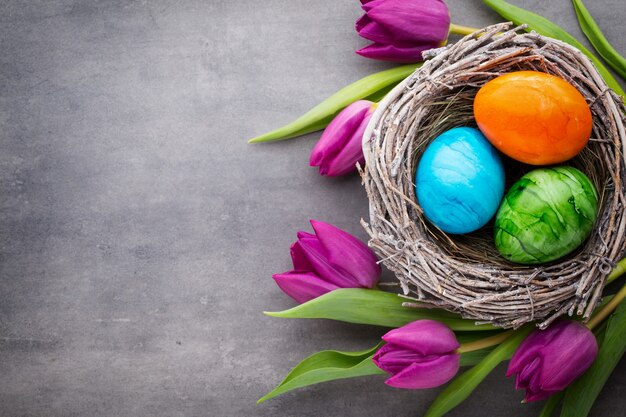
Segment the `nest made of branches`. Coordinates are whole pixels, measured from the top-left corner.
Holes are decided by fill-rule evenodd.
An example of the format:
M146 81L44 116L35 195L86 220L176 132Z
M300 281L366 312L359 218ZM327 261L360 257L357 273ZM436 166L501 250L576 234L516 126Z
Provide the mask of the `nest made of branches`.
M527 322L537 321L542 329L562 314L589 316L600 299L607 276L624 251L626 222L624 183L626 176L623 146L626 139L623 100L609 89L589 59L578 50L560 41L523 31L524 26L512 28L510 24L498 24L479 31L450 46L431 51L424 65L389 93L377 108L364 135L363 143L366 165L361 174L369 200L370 223L362 222L371 239L369 244L398 279L405 295L423 305L435 306L458 313L465 317L507 328L515 328ZM426 146L437 136L454 126L475 126L472 109L474 96L481 86L498 75L519 70L541 71L561 77L576 87L587 100L593 115L592 137L584 150L567 164L578 168L590 177L601 197L598 219L590 236L579 249L565 258L543 266L526 266L510 263L498 254L493 239L493 229L487 227L468 235L448 235L426 221L416 199L414 182L416 166ZM508 184L533 167L512 164L507 169Z

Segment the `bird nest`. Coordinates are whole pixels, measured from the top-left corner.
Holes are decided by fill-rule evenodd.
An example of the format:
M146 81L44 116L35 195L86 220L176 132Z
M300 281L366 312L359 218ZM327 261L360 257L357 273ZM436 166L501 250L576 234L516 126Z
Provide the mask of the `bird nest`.
M523 31L524 26L512 28L510 24L500 24L485 28L447 47L429 51L425 64L389 93L377 108L364 135L363 143L366 165L361 174L369 200L370 223L362 222L371 239L368 243L377 253L386 267L396 274L405 295L421 305L432 306L459 313L464 317L506 328L515 328L527 322L537 321L542 329L562 314L589 316L600 299L607 276L624 251L626 221L624 185L625 174L623 144L626 138L623 100L609 89L589 59L578 50L560 41ZM497 75L518 70L540 71L561 77L576 87L587 100L593 115L592 137L583 151L567 163L586 173L600 194L598 219L590 236L580 248L565 258L540 266L527 266L510 263L499 255L495 247L492 226L467 235L448 235L426 220L416 199L414 181L417 164L426 146L437 136L450 128L460 126L476 126L473 116L473 99L479 88ZM533 167L509 162L506 168L508 181L516 179Z

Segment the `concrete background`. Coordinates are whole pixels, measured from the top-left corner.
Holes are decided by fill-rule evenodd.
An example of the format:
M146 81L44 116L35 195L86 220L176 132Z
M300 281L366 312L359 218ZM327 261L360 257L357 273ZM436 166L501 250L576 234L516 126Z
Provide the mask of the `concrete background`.
M384 387L382 377L343 380L301 390L257 406L254 401L272 388L302 358L320 349L360 350L374 345L384 330L324 321L288 321L262 316L264 310L283 310L295 304L272 283L271 274L290 269L288 249L298 229L306 229L309 217L327 221L365 238L357 220L367 214L366 198L356 176L338 179L321 178L306 162L319 133L275 145L247 145L245 140L289 121L344 85L390 65L366 60L352 52L366 43L354 33L353 24L360 14L357 0L70 1L1 1L0 6L0 416L421 416L439 390L402 391ZM520 405L523 394L502 376L506 367L500 366L452 416L536 416L539 404ZM586 1L590 10L621 54L626 53L623 23L626 16L623 0ZM622 361L595 406L592 416L623 416L626 364ZM449 0L454 23L479 27L501 20L479 1ZM514 1L548 17L582 39L569 1Z

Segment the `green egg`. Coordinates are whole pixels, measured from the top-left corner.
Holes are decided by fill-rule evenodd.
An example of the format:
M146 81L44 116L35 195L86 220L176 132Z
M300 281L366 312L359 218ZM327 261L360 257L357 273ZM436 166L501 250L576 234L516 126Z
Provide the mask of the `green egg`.
M539 264L555 260L573 251L582 244L591 232L597 217L598 205L598 194L589 178L579 170L568 166L535 169L525 175L511 187L505 196L496 216L495 225L495 244L501 255L512 262L524 264Z

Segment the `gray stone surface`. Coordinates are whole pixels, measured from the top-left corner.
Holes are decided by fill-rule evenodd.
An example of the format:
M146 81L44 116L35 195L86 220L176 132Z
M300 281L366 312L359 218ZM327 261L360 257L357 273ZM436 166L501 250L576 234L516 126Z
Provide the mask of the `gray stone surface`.
M307 166L308 155L319 134L275 145L246 145L246 139L289 121L343 85L390 65L361 59L351 51L365 44L352 30L359 13L357 0L70 1L1 1L0 12L0 416L420 416L439 390L401 391L384 387L382 377L345 380L308 388L256 406L255 400L272 388L302 357L324 348L361 350L374 344L383 330L324 321L286 321L263 316L261 311L286 309L294 303L275 286L270 275L290 268L288 249L298 229L306 229L309 217L328 221L365 238L357 219L367 214L366 198L356 177L325 179ZM503 365L451 416L535 416L540 406L518 404L522 397L503 376ZM586 2L609 38L625 54L623 0ZM622 360L593 411L593 416L623 416L626 366ZM454 22L481 27L500 20L479 1L449 0ZM582 39L569 0L516 2L551 18Z

